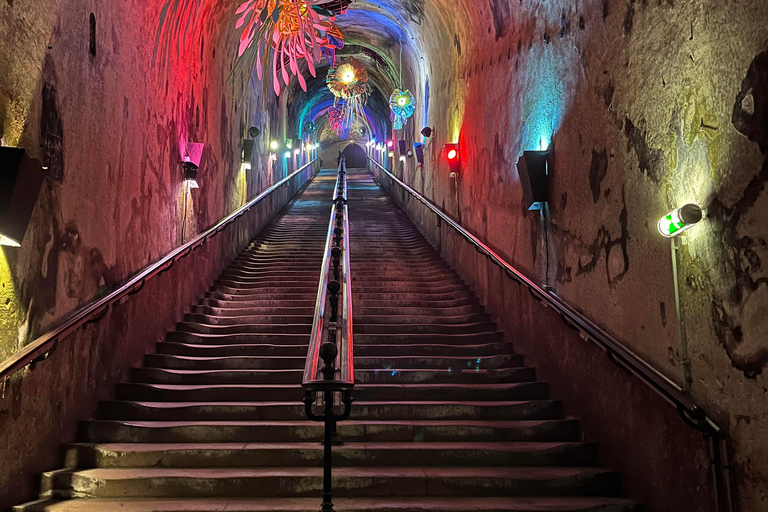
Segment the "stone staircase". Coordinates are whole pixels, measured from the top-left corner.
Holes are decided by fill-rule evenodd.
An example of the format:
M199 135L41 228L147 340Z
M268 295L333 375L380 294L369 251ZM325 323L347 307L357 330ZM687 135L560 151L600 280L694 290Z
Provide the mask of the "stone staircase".
M563 416L561 403L548 397L546 384L535 381L535 372L516 356L465 283L445 264L364 170L350 171L350 232L354 298L356 386L352 417L337 428L345 444L334 448L334 499L337 511L639 512L642 506L621 498L620 475L599 467L596 446L581 442L578 421ZM16 507L17 511L107 512L264 511L318 511L322 498L322 424L305 420L300 388L336 171L323 171L221 276L212 289L132 375L131 381L117 387L115 400L101 403L93 421L84 422L79 443L64 446L64 469L43 474L41 500Z

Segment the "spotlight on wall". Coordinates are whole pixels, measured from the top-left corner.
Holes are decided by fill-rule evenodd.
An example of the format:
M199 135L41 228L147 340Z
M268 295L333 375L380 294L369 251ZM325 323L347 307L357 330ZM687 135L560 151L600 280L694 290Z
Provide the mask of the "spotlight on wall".
M0 205L0 245L19 247L25 234L43 181L45 177L45 170L39 161L28 156L24 148L0 147Z
M287 159L291 157L291 153L290 151L286 151L284 155L284 159L285 158Z
M388 155L389 156L387 157L394 158L394 152L389 152Z
M422 143L414 143L414 150L418 165L423 165L424 155L424 144Z
M657 226L659 231L662 236L669 238L675 237L680 235L702 220L703 216L703 212L701 208L695 204L687 204L670 212L658 221Z
M274 151L277 151L279 148L279 144L277 141L273 140L270 144L270 149Z
M401 162L405 162L406 161L406 157L405 155L401 155L399 158L400 163Z
M392 140L390 139L387 143L387 147L391 149L392 148L394 147L394 140Z
M433 129L429 127L426 127L420 132L423 136L428 138L431 137L434 132L434 130Z
M186 153L183 159L179 164L181 170L185 181L187 181L191 189L200 188L196 180L197 180L199 169L203 154L204 147L204 143L198 143L188 142L186 148Z
M258 137L261 133L260 129L256 127L250 127L248 130L248 136L252 139Z
M526 205L528 210L537 210L541 208L541 204L548 201L548 190L549 158L550 152L546 151L524 151L517 164L518 171Z
M292 141L290 140L286 140L285 144L286 148L291 149L292 149Z
M297 148L297 149L294 150L294 155L299 155L301 151L301 150Z

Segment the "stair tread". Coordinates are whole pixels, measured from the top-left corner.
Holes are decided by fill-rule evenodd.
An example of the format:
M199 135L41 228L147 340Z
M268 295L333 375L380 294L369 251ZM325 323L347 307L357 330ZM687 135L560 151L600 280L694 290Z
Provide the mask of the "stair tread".
M605 506L616 505L624 508L615 508L610 511L632 512L637 503L627 499L606 497L472 497L468 498L458 497L420 497L348 498L334 497L334 509L340 512L387 511L406 512L449 511L456 512L603 512ZM202 499L165 498L147 499L104 499L42 500L34 505L34 511L59 512L99 512L115 510L128 512L317 512L319 503L317 498L209 498Z

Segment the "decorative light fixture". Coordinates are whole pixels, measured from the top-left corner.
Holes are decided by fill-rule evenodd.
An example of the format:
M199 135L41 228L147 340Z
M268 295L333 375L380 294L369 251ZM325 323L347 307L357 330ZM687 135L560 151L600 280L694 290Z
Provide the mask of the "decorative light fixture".
M406 124L408 119L412 116L415 111L415 99L413 95L409 90L395 89L390 98L389 104L391 111L391 122L392 120L394 130L400 130Z
M528 210L537 210L541 208L541 204L548 201L548 189L549 157L551 153L547 151L524 151L517 164L517 167L521 185L523 189L524 199Z
M0 167L3 171L0 175L0 245L20 247L32 215L45 174L45 169L38 160L30 157L23 148L5 147L0 147Z
M287 140L285 143L286 148L291 149L292 149L292 142L291 140Z
M250 127L248 131L248 134L251 139L254 139L260 135L261 133L260 129L256 127Z
M277 151L279 148L279 144L276 140L272 140L270 144L270 149L274 151Z
M658 221L657 226L659 232L663 237L672 238L680 235L702 220L703 216L703 211L697 204L687 204L670 212Z
M405 155L402 155L399 157L399 161L404 162L406 161L406 159Z
M292 152L288 151L284 154L284 158L288 159L289 158L291 157L291 153Z
M364 107L370 93L370 86L368 82L368 74L363 64L353 57L340 58L340 64L336 67L332 66L328 71L326 78L326 85L335 97L334 107L340 99L345 101L343 111L345 119L344 125L350 128L355 118L365 119Z
M186 153L179 165L185 180L191 189L200 188L197 182L197 178L200 164L202 159L204 147L204 143L198 143L188 142L186 146Z
M393 148L394 146L394 140L392 140L390 139L387 143L387 147L389 148Z
M434 130L433 129L429 127L424 127L426 128L423 128L421 132L420 132L423 136L428 138L431 137L434 132Z
M458 177L460 170L461 162L458 143L450 143L445 145L444 149L447 161L448 161L450 173L450 177L454 178Z
M422 143L414 143L414 151L418 164L419 165L423 165L424 157L424 144Z
M394 158L394 152L389 151L391 152L388 153L388 155L390 158Z
M303 90L307 91L306 82L301 72L298 62L302 59L306 60L310 74L316 77L315 64L319 63L324 55L332 67L335 61L335 51L343 47L343 36L335 24L335 15L324 8L328 0L246 0L236 11L240 16L235 27L243 29L240 39L237 67L246 66L241 72L245 75L252 75L252 67L256 68L258 78L262 81L264 68L272 67L273 87L278 96L281 90L280 77L286 86L290 79L289 72L297 77Z

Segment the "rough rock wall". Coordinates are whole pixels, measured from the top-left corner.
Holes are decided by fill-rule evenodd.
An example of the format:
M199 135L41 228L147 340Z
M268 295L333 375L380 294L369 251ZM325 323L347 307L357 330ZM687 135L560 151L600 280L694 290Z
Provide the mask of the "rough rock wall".
M673 288L670 244L656 232L656 221L669 210L690 201L707 207L707 218L681 241L679 256L683 339L690 357L691 393L732 435L742 511L768 508L768 433L761 427L768 419L766 367L768 363L768 280L762 263L768 255L768 193L765 189L768 109L768 2L594 0L577 2L484 0L445 5L437 0L423 9L427 20L451 9L456 37L452 48L427 32L419 44L430 61L422 76L422 89L429 82L432 107L425 117L418 109L416 124L434 126L438 134L427 140L425 169L400 169L406 179L537 282L545 284L681 385L684 381ZM515 163L522 152L551 144L555 155L548 212L526 211ZM457 137L464 159L460 180L451 180L440 148ZM496 309L501 320L508 305L499 299ZM477 287L493 289L489 282L476 282ZM435 222L424 215L422 226Z
M0 314L0 360L7 357L75 309L124 282L132 274L176 248L285 175L281 163L269 164L265 141L286 136L278 103L271 96L261 105L257 91L236 102L228 79L237 45L229 26L234 10L214 9L213 2L154 0L113 0L106 3L88 0L11 0L0 3L0 135L6 145L25 147L49 169L21 249L0 248ZM299 180L283 188L239 224L194 253L94 326L86 327L61 342L57 351L34 371L21 373L5 386L0 403L0 428L3 440L0 456L0 508L32 498L41 471L58 468L58 445L73 439L78 421L90 417L98 400L109 396L115 382L121 381L215 278L220 269L288 199L299 185ZM197 190L187 190L178 167L187 141L204 142L205 150ZM248 126L260 127L251 172L240 167L240 143Z

